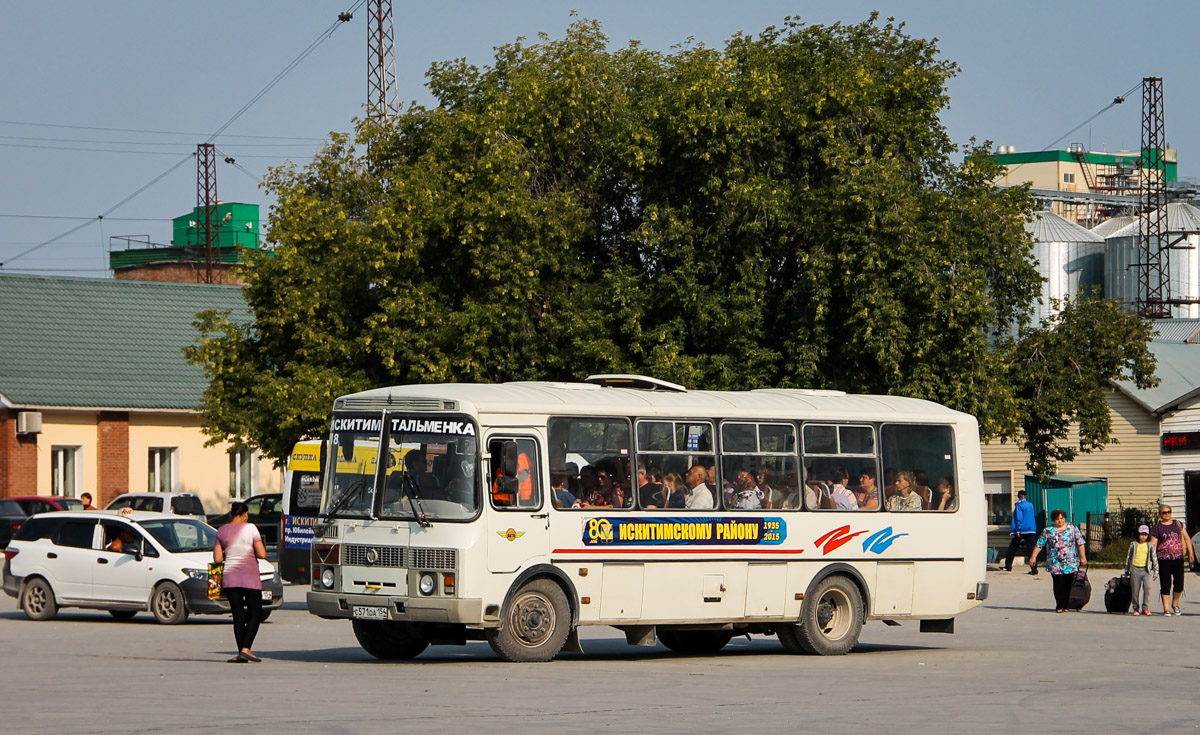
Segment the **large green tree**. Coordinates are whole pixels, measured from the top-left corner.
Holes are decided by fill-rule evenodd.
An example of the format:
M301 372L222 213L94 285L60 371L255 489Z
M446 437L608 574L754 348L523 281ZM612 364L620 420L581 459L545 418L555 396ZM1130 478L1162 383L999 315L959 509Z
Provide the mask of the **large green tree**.
M1059 383L1057 351L1028 347L1104 330L1099 320L1125 318L1113 310L1079 308L1063 315L1063 331L1022 329L1022 317L1040 289L1025 224L1034 205L1025 189L996 190L997 166L981 146L957 151L938 119L955 65L939 57L935 43L908 36L901 25L874 17L860 24L819 26L791 19L756 36L736 35L722 50L686 44L663 54L634 44L613 50L596 22L576 21L561 39L501 46L483 69L460 60L433 65L427 76L436 107L415 107L383 123L361 122L354 137L337 136L308 166L276 169L266 183L278 200L268 229L277 257L255 259L247 269L247 298L256 320L239 326L218 313L203 315L203 339L190 355L213 379L203 403L213 437L249 440L281 458L297 437L323 433L332 398L350 390L406 382L576 379L595 372L637 371L699 388L814 387L926 397L978 415L985 436L1021 437L1046 468L1063 455L1060 424L1102 411L1107 380L1126 375L1149 381L1145 335L1133 327L1079 355L1089 366L1074 383ZM1026 379L1038 369L1063 390L1031 390ZM1107 428L1094 420L1083 450L1104 444Z

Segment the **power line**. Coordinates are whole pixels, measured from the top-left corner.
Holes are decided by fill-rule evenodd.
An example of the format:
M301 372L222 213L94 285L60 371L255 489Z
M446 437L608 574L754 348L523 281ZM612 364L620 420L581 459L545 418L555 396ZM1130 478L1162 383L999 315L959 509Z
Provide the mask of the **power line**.
M137 145L183 147L194 147L194 143L188 142L154 141L150 140L134 141L123 141L96 139L61 138L25 136L0 135L0 140L13 140L43 142L99 144L110 145ZM311 143L222 143L229 148L298 148L311 149L315 145Z
M206 139L205 143L210 143L218 137L268 92L333 34L340 25L349 21L354 14L367 0L357 0L350 9L339 14L336 20L248 102ZM99 222L107 215L138 195L192 158L196 154L189 154L164 172L95 218ZM91 224L91 219L49 240L9 258L8 262L25 256L57 241ZM0 263L1 268L5 263Z
M350 20L354 12L358 10L367 0L358 0L350 9L340 14L336 20L303 51L240 109L203 142L210 143L254 105L258 101L333 34L340 25Z
M58 146L12 143L0 142L0 148L18 148L67 151L109 153L143 155L176 156L181 154L177 151L158 151L127 149L112 149L71 146ZM244 158L290 159L296 156L278 154L274 155L260 154L238 154Z
M0 124L85 130L154 134L184 136L192 139L206 135L206 133L169 131L89 126L62 124L25 122L6 120L0 120ZM227 134L220 137L274 140L284 140L307 141L317 143L324 142L325 138L315 137L269 136L236 134Z
M17 214L10 214L0 213L0 218L52 219L57 220L93 220L96 216L85 216L87 217L73 216L39 215ZM150 218L116 217L108 220L119 222L123 221L134 222L158 222L173 221L174 218Z
M1047 151L1112 108L1123 103L1127 97L1142 86L1142 82L1140 81L1122 94L1115 97L1110 103L1064 134L1041 149L1038 153ZM1023 166L1027 162L1022 162L1008 169L1010 175Z

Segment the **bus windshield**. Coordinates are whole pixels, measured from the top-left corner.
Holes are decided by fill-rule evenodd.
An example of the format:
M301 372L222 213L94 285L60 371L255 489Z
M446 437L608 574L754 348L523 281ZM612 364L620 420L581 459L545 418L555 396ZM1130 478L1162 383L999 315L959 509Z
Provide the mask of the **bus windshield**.
M467 520L477 513L476 470L479 459L475 425L465 417L420 417L390 413L385 417L335 416L331 444L334 469L323 512L326 517L369 518L415 520L422 514L430 520ZM385 446L385 463L381 474L377 474L380 444Z

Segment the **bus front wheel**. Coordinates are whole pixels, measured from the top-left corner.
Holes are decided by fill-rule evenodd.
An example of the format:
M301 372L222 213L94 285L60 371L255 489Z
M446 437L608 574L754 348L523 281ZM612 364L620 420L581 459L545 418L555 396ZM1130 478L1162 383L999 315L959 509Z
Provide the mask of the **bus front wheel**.
M567 599L561 588L552 580L541 578L525 583L507 603L499 627L484 631L487 641L497 655L509 662L543 662L552 660L563 647L570 632L570 614Z
M842 576L830 576L820 582L806 600L798 624L780 627L777 631L780 641L789 652L819 655L842 655L848 653L858 641L863 622L863 603L858 587L850 580Z
M370 655L383 660L397 660L414 658L425 650L429 644L428 640L418 633L411 624L400 622L361 620L355 618L352 622L354 634L360 645Z

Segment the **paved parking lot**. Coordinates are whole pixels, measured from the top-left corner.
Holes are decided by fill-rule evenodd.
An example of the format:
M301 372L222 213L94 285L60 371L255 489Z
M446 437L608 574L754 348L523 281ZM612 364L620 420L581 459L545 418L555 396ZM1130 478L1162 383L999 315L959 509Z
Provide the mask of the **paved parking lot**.
M860 645L845 658L788 656L773 638L740 639L715 656L679 656L661 648L629 648L616 630L584 629L585 655L565 654L552 664L502 664L484 643L432 648L411 663L379 663L360 650L346 622L322 621L304 611L304 588L288 587L286 605L264 625L255 648L263 664L227 665L233 646L228 618L194 617L184 626L159 626L147 613L121 623L102 613L64 610L54 622L27 622L10 597L0 600L2 732L35 734L156 732L171 728L190 733L462 733L466 731L555 733L860 732L1179 732L1200 729L1196 638L1200 630L1200 577L1188 577L1198 601L1184 600L1182 618L1114 616L1103 613L1102 585L1112 572L1093 571L1093 601L1083 613L1053 614L1049 577L991 572L992 599L958 621L956 635L919 634L914 623L891 629L878 622L867 624Z

